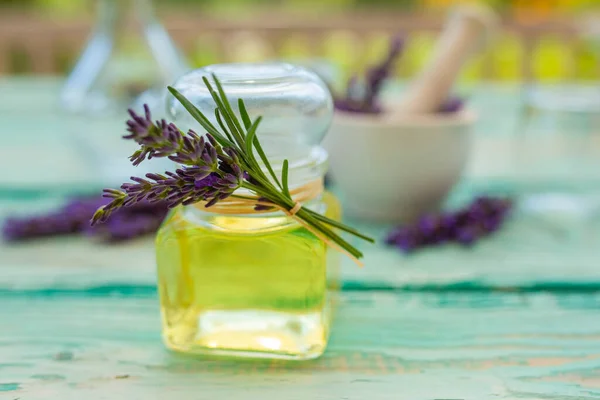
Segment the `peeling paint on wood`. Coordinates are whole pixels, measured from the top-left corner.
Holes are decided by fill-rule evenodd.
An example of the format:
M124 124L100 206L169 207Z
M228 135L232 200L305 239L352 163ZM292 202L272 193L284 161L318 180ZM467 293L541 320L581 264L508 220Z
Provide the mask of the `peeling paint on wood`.
M456 399L600 399L600 294L502 293L409 293L343 292L329 348L321 359L310 362L262 361L189 358L166 352L160 341L160 325L156 298L152 295L83 297L2 295L0 315L0 382L25 399L71 398L99 399L112 394L118 398L203 398L262 399L272 397L291 399L405 399L409 400ZM56 354L69 354L73 356L59 358ZM572 306L575 297L579 306Z

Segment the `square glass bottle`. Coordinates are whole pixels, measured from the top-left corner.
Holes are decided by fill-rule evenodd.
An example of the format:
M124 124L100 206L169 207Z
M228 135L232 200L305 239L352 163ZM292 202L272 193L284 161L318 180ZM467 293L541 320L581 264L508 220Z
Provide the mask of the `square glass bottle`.
M328 288L328 277L337 269L338 257L326 244L284 213L238 214L213 213L200 206L177 207L165 221L157 236L158 282L163 320L163 337L168 348L184 353L296 359L311 359L322 355L328 341L331 315L331 298ZM234 64L213 66L192 72L179 80L174 87L207 115L214 115L212 98L201 83L203 77L217 76L234 105L239 97L243 99L251 116L263 115L264 121L257 133L273 166L280 165L284 158L290 161L290 190L314 182L321 183L326 170L327 154L319 145L330 124L332 116L332 100L326 85L312 72L286 64ZM303 205L339 221L341 212L338 202L330 193L325 192ZM198 128L174 100L170 105L171 116L183 130Z

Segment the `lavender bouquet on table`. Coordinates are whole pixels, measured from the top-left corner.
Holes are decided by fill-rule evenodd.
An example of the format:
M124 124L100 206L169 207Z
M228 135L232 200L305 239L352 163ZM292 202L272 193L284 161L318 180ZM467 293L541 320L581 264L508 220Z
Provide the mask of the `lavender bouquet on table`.
M404 45L404 40L400 37L394 37L391 42L389 49L384 59L379 63L369 68L365 74L364 79L360 80L357 76L353 76L348 82L344 96L338 96L335 100L335 107L338 111L361 114L379 114L386 111L382 107L380 99L381 91L386 81L392 77L396 63L402 52ZM438 110L439 113L452 113L461 110L463 106L463 101L459 97L451 96Z
M166 215L168 209L166 203L158 203L140 202L131 207L118 211L107 224L91 227L88 222L97 209L109 203L110 199L99 197L77 198L67 202L64 206L44 214L25 217L13 217L6 220L2 230L4 240L8 242L19 242L46 237L52 237L76 234L83 234L105 242L120 242L155 233Z
M466 207L457 211L424 216L412 225L402 226L395 229L389 234L386 240L387 244L398 248L404 252L409 253L422 248L453 242L466 246L471 246L479 240L496 232L500 229L511 212L513 203L509 199L480 196Z

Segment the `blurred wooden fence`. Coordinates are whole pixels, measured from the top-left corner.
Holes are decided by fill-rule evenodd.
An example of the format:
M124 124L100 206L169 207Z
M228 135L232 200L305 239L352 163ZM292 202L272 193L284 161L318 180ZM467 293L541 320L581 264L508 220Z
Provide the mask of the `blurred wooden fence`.
M256 61L266 59L305 59L315 57L331 59L345 73L351 73L376 60L385 50L391 34L400 33L406 37L407 43L405 52L398 66L398 77L413 75L426 61L443 22L412 15L391 15L355 13L317 18L302 18L292 15L260 15L244 21L217 20L195 15L170 15L164 22L172 36L194 65L231 61ZM471 62L464 75L465 80L485 79L507 81L533 78L543 80L600 79L600 49L594 49L594 44L580 36L578 26L565 20L533 26L505 23L502 33L489 51ZM90 20L55 21L38 16L0 12L0 74L61 74L67 71L82 48L90 32Z

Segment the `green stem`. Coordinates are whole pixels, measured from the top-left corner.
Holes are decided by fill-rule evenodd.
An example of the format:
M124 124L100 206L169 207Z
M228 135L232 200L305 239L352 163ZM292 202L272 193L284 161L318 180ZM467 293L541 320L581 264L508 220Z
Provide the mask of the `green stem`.
M310 211L306 208L302 208L296 215L312 226L326 237L334 242L354 256L358 258L362 257L362 253L336 233L330 229L314 216L314 212ZM250 183L245 182L243 185L244 188L251 190L258 194L259 196L267 198L275 204L288 210L294 207L293 200L287 198L276 190L266 190ZM371 242L373 239L365 236L350 228L329 219L330 218L322 217L332 225L338 225L342 229L347 232Z
M296 215L305 221L319 231L329 239L330 239L353 256L357 258L362 258L363 254L357 249L348 242L342 238L334 232L325 226L309 214L307 214L305 209L301 209Z
M310 209L306 208L306 212L310 214L315 218L324 223L335 227L351 234L371 243L375 243L375 239L369 236L364 235L355 229L348 226L325 216Z
M242 187L255 192L259 197L263 197L268 199L275 204L279 206L287 209L291 209L294 205L291 200L286 198L277 191L270 188L266 188L257 186L248 182L243 182Z
M256 135L256 131L260 120L260 116L253 124L242 100L238 100L243 126L234 112L222 86L217 77L212 75L217 89L216 92L205 76L203 80L217 107L215 114L218 124L224 133L219 132L211 122L188 100L173 88L169 87L171 92L197 121L223 146L235 149L239 153L240 167L250 175L254 183L244 181L241 187L254 192L257 196L267 199L276 206L286 210L294 209L295 203L288 188L288 173L289 165L287 160L284 161L281 182L276 175ZM306 208L302 207L295 216L304 222L320 236L335 243L354 257L361 258L363 254L335 232L332 228L336 228L370 242L375 242L372 238L362 234L354 229ZM253 151L255 149L275 183L272 183L258 163ZM253 198L239 195L231 195L235 198L254 200ZM221 175L220 171L214 171Z

